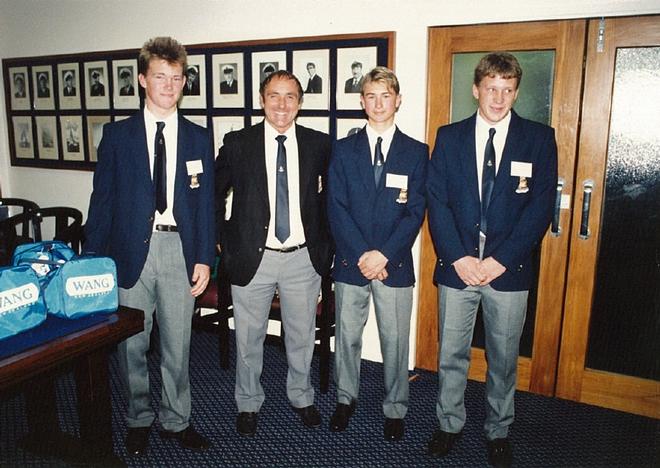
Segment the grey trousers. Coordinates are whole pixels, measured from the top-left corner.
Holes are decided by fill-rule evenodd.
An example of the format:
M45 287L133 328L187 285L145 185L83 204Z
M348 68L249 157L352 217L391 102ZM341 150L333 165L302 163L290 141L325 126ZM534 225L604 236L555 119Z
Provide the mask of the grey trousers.
M514 419L514 397L516 384L519 343L526 315L528 291L501 292L488 286L468 287L462 290L439 286L440 319L439 378L439 388L436 410L440 428L445 432L456 433L462 430L466 419L464 396L470 359L471 344L479 303L482 303L485 332L485 349L488 365L486 381L486 416L484 431L488 440L507 437L509 427Z
M410 323L412 307L412 287L395 288L384 285L381 281L374 280L363 287L339 282L335 283L336 332L335 345L335 378L337 389L337 402L347 404L358 398L363 330L368 318L369 310L369 296L373 297L384 368L384 381L385 397L383 403L383 412L386 417L394 419L403 419L407 413L409 393L408 368Z
M143 331L119 344L118 352L121 374L124 381L128 405L126 420L129 428L150 426L155 418L149 390L149 375L146 355L149 348L151 331L155 314L159 329L160 353L161 357L160 366L162 381L162 393L158 418L163 429L170 431L181 431L189 425L191 402L189 375L189 358L191 327L194 299L191 292L179 235L175 232L154 232L151 238L148 256L138 281L132 288L119 290L120 304L143 310L145 315Z
M237 348L235 396L238 412L258 412L266 397L260 381L263 365L263 344L267 332L268 320L272 299L277 288L280 300L282 324L285 331L285 343L288 365L287 384L287 395L293 407L300 408L314 404L314 390L311 384L310 369L314 349L316 312L321 283L321 278L312 266L307 249L303 248L294 252L284 253L266 250L261 263L253 279L247 286L231 286L234 311L236 344Z

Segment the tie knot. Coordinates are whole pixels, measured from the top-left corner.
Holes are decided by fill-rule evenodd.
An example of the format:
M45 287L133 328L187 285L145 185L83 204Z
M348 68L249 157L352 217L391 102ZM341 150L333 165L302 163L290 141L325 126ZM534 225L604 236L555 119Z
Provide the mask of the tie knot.
M278 144L283 144L287 137L286 135L278 135L276 138L276 139L278 142Z
M165 122L161 121L157 121L159 122L156 122L157 126L157 132L162 132L164 127L165 127Z
M489 139L492 139L493 138L495 133L496 133L496 129L494 128L490 128L489 131Z
M379 136L377 139L377 143L375 144L380 145L382 144L382 139L383 141L382 137Z

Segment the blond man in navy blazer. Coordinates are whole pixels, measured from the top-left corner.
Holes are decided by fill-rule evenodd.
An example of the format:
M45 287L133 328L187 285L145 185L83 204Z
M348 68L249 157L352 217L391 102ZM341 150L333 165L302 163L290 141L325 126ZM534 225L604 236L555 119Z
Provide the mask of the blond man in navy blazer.
M369 298L373 298L384 364L384 439L399 440L404 436L404 419L408 406L408 362L412 291L415 280L411 250L424 216L425 203L424 188L428 155L428 146L405 135L394 124L395 114L401 103L399 83L394 73L384 67L376 67L364 77L360 99L368 118L367 126L355 134L338 141L333 150L329 173L328 214L336 248L334 267L336 322L335 375L337 389L337 406L329 424L333 432L345 431L358 400L362 334L369 312Z
M522 71L516 57L507 53L492 53L482 58L475 70L472 92L478 103L478 112L467 119L438 129L427 181L429 224L437 256L434 279L439 287L440 326L439 387L436 409L439 425L428 445L429 454L440 457L447 455L461 434L466 418L463 398L469 365L471 343L478 306L482 303L488 362L486 386L486 418L484 430L487 441L489 462L496 466L510 466L513 453L508 438L509 426L513 423L518 348L526 314L528 291L533 280L532 253L540 242L550 223L557 179L557 151L553 128L521 118L511 109L518 95Z
M177 103L185 82L186 51L178 42L168 37L157 37L145 43L138 58L139 83L145 90L145 108L127 119L105 125L98 152L98 163L94 176L94 188L91 196L84 250L112 257L117 265L120 304L145 311L144 330L121 343L118 348L119 363L128 399L126 448L129 455L142 455L147 451L150 429L156 417L151 404L147 355L153 320L157 317L161 357L162 395L158 417L161 437L178 441L182 447L193 450L206 450L210 444L190 423L191 397L188 367L194 298L203 292L210 278L210 266L215 259L213 210L214 178L211 140L206 129L193 124L177 112ZM160 167L166 170L162 178L157 175Z

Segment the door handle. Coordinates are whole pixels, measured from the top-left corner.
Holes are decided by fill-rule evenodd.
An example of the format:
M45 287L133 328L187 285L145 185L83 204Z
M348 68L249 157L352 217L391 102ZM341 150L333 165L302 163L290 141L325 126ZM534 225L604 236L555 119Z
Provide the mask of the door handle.
M591 196L593 191L594 185L594 181L590 179L583 181L583 193L582 214L579 234L579 238L585 240L589 238L591 234L589 227L589 218L591 203Z
M551 225L551 234L556 237L561 236L560 215L561 205L563 188L564 184L564 179L560 177L558 180L556 190L556 194L554 206L554 213Z

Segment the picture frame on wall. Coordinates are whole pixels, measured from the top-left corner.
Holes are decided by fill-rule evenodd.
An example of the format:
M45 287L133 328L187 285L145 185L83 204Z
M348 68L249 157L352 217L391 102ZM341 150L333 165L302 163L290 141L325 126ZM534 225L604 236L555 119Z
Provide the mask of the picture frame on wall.
M212 56L213 106L217 108L239 108L244 107L245 101L244 68L243 53L234 53L230 54L216 54Z
M109 115L92 115L87 117L87 137L89 161L94 162L98 161L97 151L103 134L103 126L111 121Z
M368 47L342 48L337 49L336 105L338 109L360 109L361 106L359 97L364 76L367 73L377 65L377 47Z
M32 66L32 74L34 86L34 100L33 102L35 110L54 110L55 108L54 92L53 67L50 65Z
M361 130L367 123L367 119L357 119L341 118L337 119L336 126L336 138L340 139L354 134Z
M222 146L225 135L229 132L239 130L244 128L244 118L241 116L218 116L213 118L214 153L216 156L218 153L218 149Z
M330 72L329 74L329 49L317 49L315 50L302 50L293 52L293 72L300 82L302 86L304 97L302 109L314 109L327 110L329 106Z
M302 126L309 128L328 134L329 132L329 117L305 116L300 116L296 119L296 123Z
M62 63L57 65L58 86L59 94L59 108L65 110L81 108L80 68L78 62L72 62L68 63Z
M189 55L187 59L187 66L184 72L186 76L186 82L182 91L182 96L179 107L185 109L202 109L206 108L206 66L205 55L200 54L198 55Z
M107 65L107 61L95 61L93 62L85 62L84 66L85 90L85 100L87 109L109 109L109 79Z
M12 110L30 110L30 90L28 70L28 66L23 66L21 67L12 67L8 69L11 107Z
M252 83L253 109L261 109L259 90L261 84L265 78L274 72L280 70L286 70L286 51L270 51L268 52L255 52L251 54L252 70Z
M113 90L113 104L115 109L138 109L140 106L137 64L137 59L125 59L123 60L113 60L112 65L114 85Z
M194 123L202 127L207 128L207 119L206 115L184 115L185 118Z
M14 145L16 157L24 159L35 159L35 150L33 138L32 118L29 116L14 116L12 119L12 123L14 135Z
M36 123L39 159L46 160L59 160L57 124L56 124L56 116L36 116L35 119Z
M78 115L66 115L64 116L60 116L60 124L63 158L66 161L84 161L84 146L83 135L82 116Z

